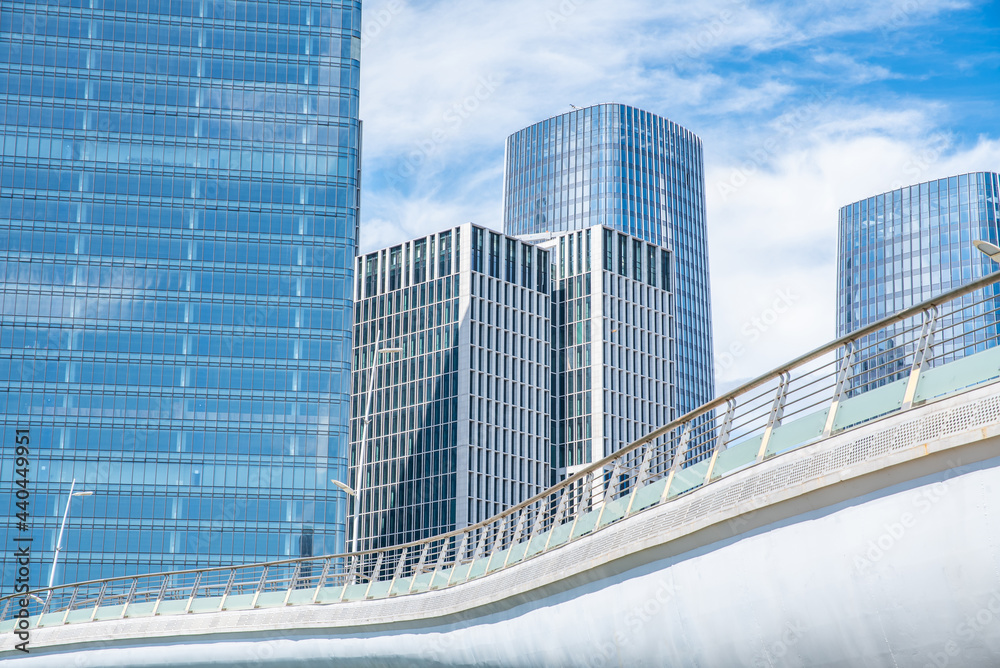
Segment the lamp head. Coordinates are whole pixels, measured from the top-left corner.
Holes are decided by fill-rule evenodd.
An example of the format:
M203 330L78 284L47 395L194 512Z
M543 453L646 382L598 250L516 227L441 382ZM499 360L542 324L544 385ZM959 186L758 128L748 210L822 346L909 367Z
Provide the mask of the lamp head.
M1000 262L1000 247L985 241L977 240L972 242L976 248L989 257L995 262Z
M331 479L331 483L332 483L345 493L350 496L356 496L356 493L351 487L344 483L335 479Z

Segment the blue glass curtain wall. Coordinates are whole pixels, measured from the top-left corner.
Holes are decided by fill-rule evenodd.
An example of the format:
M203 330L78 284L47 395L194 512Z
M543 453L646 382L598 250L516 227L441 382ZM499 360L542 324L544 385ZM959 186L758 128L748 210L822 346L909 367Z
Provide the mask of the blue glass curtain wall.
M45 584L71 482L94 495L72 499L56 582L329 553L344 549L345 501L330 489L329 478L344 478L348 441L353 268L358 225L360 1L316 0L293 2L208 0L67 0L61 3L6 0L0 6L0 340L0 406L4 453L18 428L31 430L32 586ZM11 490L13 460L0 461L0 488ZM13 515L15 497L0 491L0 512ZM2 524L0 541L10 546L15 527ZM13 564L4 560L2 583L13 583Z
M601 104L550 118L511 135L507 143L505 177L504 221L506 234L515 235L585 229L593 225L605 225L672 250L676 264L676 321L677 360L676 373L678 415L693 409L714 397L714 372L702 142L695 134L664 118L630 106L615 104Z

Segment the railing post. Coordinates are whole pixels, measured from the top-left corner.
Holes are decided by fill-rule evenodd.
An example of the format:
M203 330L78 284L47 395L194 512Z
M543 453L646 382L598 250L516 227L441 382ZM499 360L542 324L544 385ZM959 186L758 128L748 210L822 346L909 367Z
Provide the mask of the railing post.
M485 545L488 533L486 527L480 528L481 534L474 550L473 556L473 560L481 557L485 548Z
M728 440L732 422L734 417L736 406L736 400L730 399L727 403L727 408L713 452L705 477L704 484L711 482L711 478L719 454L725 450Z
M487 572L489 572L489 568L494 558L498 551L498 547L502 547L503 534L505 533L508 522L509 516L505 516L501 522L499 528L497 529L496 536L491 549L489 560L487 563Z
M408 591L408 594L412 589L418 576L420 575L426 560L426 557L430 546L430 542L426 542L422 551L421 552L412 577Z
M775 428L781 424L790 378L790 372L781 372L780 377L779 384L762 440L756 459L758 463L763 461L772 434Z
M4 621L11 606L13 598L8 598L0 614L0 621Z
M408 548L404 547L402 550L399 560L394 570L392 579L389 588L389 595L393 596L393 588L395 583L401 575L403 570L408 552Z
M152 611L152 616L157 616L159 607L165 595L170 576L165 574L162 578L162 581L160 589Z
M96 617L97 613L106 591L107 587L107 581L103 582L96 601L94 605L94 608L89 621L93 621Z
M652 458L652 454L655 449L654 441L647 444L636 478L636 483L630 497L628 506L626 509L625 516L628 516L633 506L636 494L643 486L648 474Z
M47 594L41 610L38 617L39 617L38 621L40 625L41 619L47 612L55 591L54 589L50 589Z
M379 575L384 554L384 550L377 553L376 562L372 573L369 579L369 585L365 592L365 600L368 596L373 583L377 581Z
M520 512L512 537L509 549L504 562L504 568L508 565L512 553L514 548L520 541L524 526L527 508L525 508Z
M256 609L258 600L265 587L266 579L269 568L268 566L264 566L261 577L259 581L257 589L251 602L250 609Z
M428 586L429 591L433 587L434 581L438 573L443 567L448 550L449 538L442 539L441 551L435 565L431 580Z
M120 616L120 619L125 619L127 610L133 599L137 589L137 582L138 578L133 578L132 583Z
M924 320L920 338L907 384L902 405L903 412L912 408L916 392L919 378L926 364L927 353L933 346L935 332L938 319L939 310L936 306L924 312Z
M225 603L231 591L234 582L236 577L236 568L233 568L230 573L228 580L219 605L218 611L223 611Z
M570 487L563 487L563 492L560 498L553 520L545 545L541 552L545 552L548 548L552 538L555 529L559 524L566 509L568 504L568 499L570 492Z
M331 557L324 560L324 566L312 598L312 604L316 603L324 583L328 575L331 562Z
M202 576L202 572L200 570L196 575L195 581L190 594L189 599L184 611L186 614L190 612L192 606L198 590Z
M687 422L682 425L682 432L679 443L676 447L674 458L659 503L664 503L667 499L672 482L677 472L681 467L688 450L691 438L691 432L693 429L693 423Z
M349 568L345 578L345 582L337 602L342 602L348 587L353 584L356 573L359 566L360 559L358 555L356 554L351 557Z
M858 352L859 345L855 342L850 342L847 347L843 358L842 358L833 397L822 436L822 438L827 438L831 436L833 429L839 405L842 401L847 388L847 383Z
M297 562L290 581L288 587L285 598L283 602L284 607L288 605L291 595L294 590L295 585L300 574L302 562Z
M79 589L79 586L75 586L65 613L61 624L66 624L68 621L68 617L73 608L73 606L77 597Z
M594 530L599 528L601 519L609 501L609 497L613 496L617 480L622 476L620 458L615 463L610 477L604 487L602 497L601 506L597 520L594 526Z
M451 585L455 575L458 570L458 567L461 563L468 545L469 533L467 532L462 534L462 538L456 551L455 562L456 566L449 577L447 585Z

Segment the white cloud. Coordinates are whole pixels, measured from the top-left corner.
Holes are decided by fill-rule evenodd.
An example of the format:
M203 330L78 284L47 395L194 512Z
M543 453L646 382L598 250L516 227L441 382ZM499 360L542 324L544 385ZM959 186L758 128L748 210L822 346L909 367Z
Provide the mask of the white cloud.
M822 137L776 156L768 168L752 175L745 186L723 198L718 191L708 190L708 215L716 350L722 361L717 371L720 388L730 388L741 379L753 377L835 338L837 218L840 207L896 187L971 171L1000 169L1000 139L983 137L974 147L956 149L940 142L931 148L912 138L891 138L872 132L847 141ZM728 178L733 166L722 161L707 168L708 183ZM781 294L793 294L793 303L770 323L774 302ZM754 323L765 315L763 327Z
M365 3L367 25L379 28L367 38L362 58L362 113L365 135L362 247L363 251L467 221L501 227L503 146L509 133L575 106L614 101L633 104L670 117L704 138L716 345L720 353L736 342L747 350L718 373L721 387L760 372L834 337L836 225L839 206L900 185L971 170L1000 168L1000 148L996 134L985 136L972 146L955 146L956 136L947 129L950 108L944 103L899 93L870 97L867 85L899 77L888 62L869 63L864 53L837 46L829 37L866 32L883 41L971 3L954 0L895 0L885 3L850 0L793 3L708 0L696 4L657 0L502 0L389 0ZM764 331L752 323L791 289L794 304ZM721 187L744 171L741 184L729 193Z

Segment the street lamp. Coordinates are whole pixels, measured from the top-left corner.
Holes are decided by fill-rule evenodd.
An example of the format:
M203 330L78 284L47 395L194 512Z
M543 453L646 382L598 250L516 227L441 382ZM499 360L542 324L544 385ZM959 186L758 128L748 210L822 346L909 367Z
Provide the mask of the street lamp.
M356 494L355 490L345 483L335 479L331 479L331 482L348 495L353 497L357 495Z
M985 241L976 240L972 242L976 248L982 252L995 262L1000 263L1000 247Z
M404 352L402 348L396 347L385 348L380 350L381 330L376 338L369 374L362 428L362 435L357 459L354 488L338 480L330 481L349 496L354 498L354 506L355 510L352 526L352 552L357 552L359 543L359 520L364 468L366 463L368 430L369 424L372 418L372 398L375 387L376 367L380 362L380 355L400 354Z
M56 567L61 549L61 544L63 535L67 520L71 502L73 497L81 497L94 495L92 491L88 491L74 492L75 484L75 477L72 481L69 497L68 497L60 530L58 537L48 584L49 589L53 588Z

